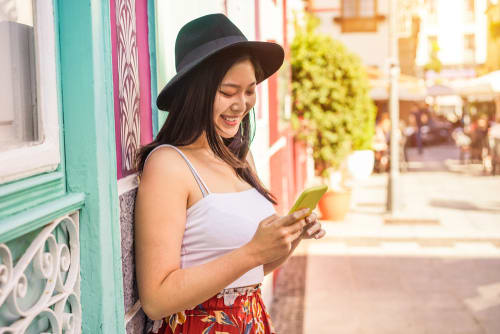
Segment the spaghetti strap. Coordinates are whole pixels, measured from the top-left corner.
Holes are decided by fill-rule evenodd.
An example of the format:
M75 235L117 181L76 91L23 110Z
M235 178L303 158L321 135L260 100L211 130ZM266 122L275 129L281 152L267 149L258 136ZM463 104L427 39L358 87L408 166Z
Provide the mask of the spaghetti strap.
M171 147L178 152L181 156L186 162L192 173L202 193L203 197L207 196L210 192L208 188L204 182L195 168L187 157L181 150L174 146L170 144L161 144L154 148L148 155L144 163L144 166L147 160L154 151L160 147L165 146Z

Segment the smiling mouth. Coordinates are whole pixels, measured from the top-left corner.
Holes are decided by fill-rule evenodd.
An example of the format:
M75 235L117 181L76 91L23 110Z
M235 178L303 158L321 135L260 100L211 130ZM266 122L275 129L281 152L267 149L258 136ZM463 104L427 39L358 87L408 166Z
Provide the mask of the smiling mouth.
M227 121L232 122L237 121L239 118L239 116L229 116L221 115L222 118Z
M238 124L239 122L240 117L238 116L231 116L221 115L221 117L226 125L232 127Z

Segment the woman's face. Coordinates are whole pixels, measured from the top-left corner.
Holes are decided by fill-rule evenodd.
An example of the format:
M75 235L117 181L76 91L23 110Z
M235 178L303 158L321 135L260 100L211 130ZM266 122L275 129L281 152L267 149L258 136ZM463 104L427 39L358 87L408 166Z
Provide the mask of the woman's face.
M235 136L242 120L255 104L256 100L256 84L255 71L253 65L249 59L245 59L234 64L228 71L224 77L216 94L213 108L214 112L214 121L217 132L222 138L231 138Z

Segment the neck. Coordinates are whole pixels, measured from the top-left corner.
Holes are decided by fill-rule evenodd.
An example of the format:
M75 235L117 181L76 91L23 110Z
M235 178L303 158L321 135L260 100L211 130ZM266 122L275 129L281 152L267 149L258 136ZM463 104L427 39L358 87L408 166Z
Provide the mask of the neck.
M205 132L203 132L192 144L188 145L189 147L193 149L197 149L210 150L210 146L209 146L207 138Z

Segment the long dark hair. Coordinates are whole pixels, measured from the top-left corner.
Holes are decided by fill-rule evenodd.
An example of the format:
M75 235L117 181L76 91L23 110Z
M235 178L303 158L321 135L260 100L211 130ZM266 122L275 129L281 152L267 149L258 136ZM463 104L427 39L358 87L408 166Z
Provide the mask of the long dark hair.
M170 144L174 146L185 146L193 143L205 132L209 146L216 155L232 167L240 178L254 187L265 197L274 204L277 203L274 196L264 187L258 177L251 169L246 159L252 137L251 116L253 112L249 112L243 119L236 135L232 138L223 138L217 134L213 118L213 106L216 93L227 71L237 62L248 59L252 62L257 82L261 81L263 77L263 72L257 60L251 55L250 50L232 49L221 54L209 58L195 70L192 71L176 85L176 94L173 98L167 119L154 140L138 150L135 161L138 175L142 174L146 157L156 147L162 144Z

